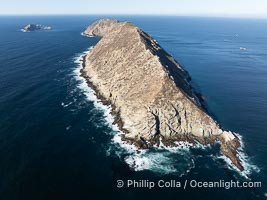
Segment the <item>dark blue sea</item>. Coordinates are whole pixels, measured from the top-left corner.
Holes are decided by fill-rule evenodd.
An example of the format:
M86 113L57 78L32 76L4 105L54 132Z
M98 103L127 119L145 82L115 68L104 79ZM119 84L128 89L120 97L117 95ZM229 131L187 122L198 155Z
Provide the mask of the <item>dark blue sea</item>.
M136 153L131 147L120 142L118 130L112 123L112 117L109 113L109 109L101 104L79 73L81 66L80 57L98 42L99 38L82 37L81 32L94 21L105 16L0 16L0 200L47 200L122 199L171 199L244 200L267 199L267 83L267 19L246 19L148 16L110 16L113 18L131 21L153 36L163 48L173 56L191 75L194 88L203 95L209 113L226 129L239 134L244 144L241 154L246 168L241 174L219 153L217 144L207 147L176 149L153 149L147 152ZM117 188L117 180L122 180L126 184L128 180L146 180L151 182L176 180L182 183L193 180L200 181L248 181L261 182L261 188L209 188L177 187L153 188L127 187ZM53 30L24 33L19 30L28 23L33 23L52 26Z

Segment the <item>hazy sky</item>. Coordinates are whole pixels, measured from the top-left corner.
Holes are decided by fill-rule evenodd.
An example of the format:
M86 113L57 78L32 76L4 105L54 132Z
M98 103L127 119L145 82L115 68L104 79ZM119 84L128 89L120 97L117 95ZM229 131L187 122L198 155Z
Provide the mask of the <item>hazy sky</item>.
M219 16L232 17L230 16L245 17L267 17L267 0L0 0L0 15L44 14L143 14L166 15L184 15Z

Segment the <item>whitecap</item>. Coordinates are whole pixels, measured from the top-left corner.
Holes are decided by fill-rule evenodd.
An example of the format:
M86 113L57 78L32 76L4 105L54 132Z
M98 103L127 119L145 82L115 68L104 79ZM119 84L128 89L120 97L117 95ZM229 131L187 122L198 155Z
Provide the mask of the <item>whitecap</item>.
M72 102L66 104L63 102L62 101L61 106L65 108L66 107L70 106L72 103Z

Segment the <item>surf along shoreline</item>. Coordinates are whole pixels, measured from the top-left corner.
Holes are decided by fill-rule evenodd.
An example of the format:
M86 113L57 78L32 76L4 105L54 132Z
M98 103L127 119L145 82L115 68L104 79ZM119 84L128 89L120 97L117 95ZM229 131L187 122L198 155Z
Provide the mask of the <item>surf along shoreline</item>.
M120 116L120 113L116 112L115 106L112 104L110 100L108 100L102 95L101 94L97 87L91 82L89 77L87 75L85 71L86 61L86 59L88 55L87 54L82 56L82 67L80 71L81 75L86 81L88 85L95 93L96 97L100 100L103 105L107 106L111 106L111 112L110 114L114 117L114 121L111 123L114 125L118 125L119 130L120 130L124 133L128 133L129 131L123 128L123 122Z

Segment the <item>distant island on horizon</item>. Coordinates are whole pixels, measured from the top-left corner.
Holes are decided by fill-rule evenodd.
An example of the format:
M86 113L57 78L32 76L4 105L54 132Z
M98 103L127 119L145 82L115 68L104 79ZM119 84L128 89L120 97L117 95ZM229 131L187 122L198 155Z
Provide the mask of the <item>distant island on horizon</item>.
M29 24L25 26L20 30L23 32L28 32L40 30L52 30L52 27L50 26L45 26L38 24Z

